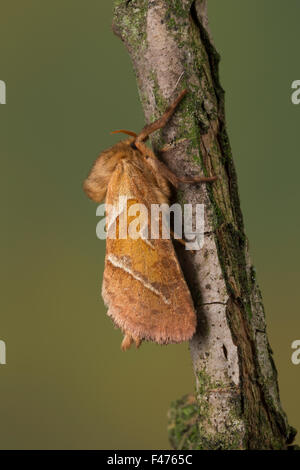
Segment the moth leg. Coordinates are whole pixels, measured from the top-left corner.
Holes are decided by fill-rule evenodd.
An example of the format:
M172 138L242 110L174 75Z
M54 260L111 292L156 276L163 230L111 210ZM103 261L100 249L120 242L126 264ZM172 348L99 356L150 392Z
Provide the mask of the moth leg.
M178 186L177 179L176 175L170 170L168 168L164 163L159 160L153 152L147 145L142 142L135 141L135 145L136 147L142 154L154 171L162 175L176 187Z
M170 233L174 240L178 242L184 246L186 246L186 241L183 239L179 238L175 238L175 234L173 230L170 230Z
M181 239L175 238L175 233L171 230L170 232L174 240L178 242L184 246L186 249L187 243L184 239ZM197 253L196 252L196 250L188 250L193 254Z
M183 138L169 144L167 144L162 148L160 149L160 153L162 153L167 152L171 150L180 144L187 141L189 139L185 138Z
M138 349L140 346L142 342L142 339L138 338L134 338L136 348Z
M178 182L179 183L193 183L208 182L212 182L218 179L218 177L217 176L214 176L210 177L176 177Z
M133 341L138 349L142 342L142 341L140 338L134 337L129 333L125 332L123 340L121 344L121 347L122 351L125 351L129 349L133 343Z
M121 347L122 351L126 351L126 350L130 349L131 346L133 341L132 336L126 333L125 334L122 343L121 342Z
M163 127L164 127L174 112L176 108L180 102L187 93L187 89L186 89L181 92L177 98L167 109L161 117L152 123L148 125L145 126L137 137L135 144L147 140L150 134Z
M135 144L137 148L147 160L152 167L155 172L157 172L168 180L174 187L178 188L180 183L193 183L208 182L212 182L218 179L216 176L208 177L179 177L172 172L164 163L157 158L153 152L147 145L142 142L135 141Z

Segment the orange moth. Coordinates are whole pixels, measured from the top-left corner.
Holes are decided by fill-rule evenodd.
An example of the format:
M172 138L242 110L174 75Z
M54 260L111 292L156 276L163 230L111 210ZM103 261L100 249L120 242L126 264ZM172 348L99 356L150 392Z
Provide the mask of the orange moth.
M102 290L103 299L108 308L108 313L115 325L121 329L124 335L121 347L127 351L133 342L138 348L143 340L153 341L159 344L178 343L188 340L193 336L196 328L196 316L191 296L182 272L171 239L150 239L121 237L119 230L116 238L110 238L107 230L105 265ZM164 127L187 92L185 89L168 108L160 119L145 127L139 135L125 130L117 131L131 136L102 152L95 162L83 186L87 196L97 203L105 201L106 205L116 209L116 223L120 229L120 219L122 214L118 212L120 196L126 197L130 202L126 207L128 221L133 220L129 213L131 204L135 203L142 204L151 211L151 204L169 203L171 185L178 187L179 183L213 182L217 177L182 178L177 176L162 163L145 143L151 133Z

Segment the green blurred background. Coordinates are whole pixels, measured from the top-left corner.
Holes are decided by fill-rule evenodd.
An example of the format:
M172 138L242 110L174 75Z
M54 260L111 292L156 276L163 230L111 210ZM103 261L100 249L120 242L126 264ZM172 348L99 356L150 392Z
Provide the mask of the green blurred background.
M97 154L117 140L108 132L121 127L137 130L143 126L143 115L129 58L122 42L111 32L112 0L53 0L49 2L37 0L0 0L0 79L7 83L7 104L0 106L1 192L1 289L0 338L7 343L7 365L0 367L0 445L2 449L55 448L87 449L168 448L166 412L171 401L194 389L193 375L187 345L161 347L145 343L138 353L133 350L125 354L120 351L121 335L106 317L100 293L105 243L95 239L96 206L86 198L81 189L82 182ZM300 5L298 0L216 0L209 0L209 18L216 46L222 56L221 79L226 92L227 120L238 174L242 208L266 308L269 334L278 369L282 402L292 424L300 429L299 390L300 367L291 364L291 341L300 338L299 304L300 300L299 214L299 123L300 107L291 104L291 82L300 78L298 55Z

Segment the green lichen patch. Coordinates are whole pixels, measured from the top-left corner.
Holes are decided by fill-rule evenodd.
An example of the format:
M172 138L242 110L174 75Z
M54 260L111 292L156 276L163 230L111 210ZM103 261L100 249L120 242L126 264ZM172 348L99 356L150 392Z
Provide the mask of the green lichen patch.
M198 417L198 407L196 399L193 395L187 395L182 398L172 403L168 415L168 434L171 444L174 449L194 449L194 447L198 437L198 427L197 423Z
M148 6L148 2L144 0L136 0L129 3L125 1L115 0L114 3L114 29L118 31L123 40L131 51L135 51L140 53L145 49L147 44L146 29L146 18Z
M168 433L171 444L174 449L181 450L211 450L240 449L242 445L243 426L241 423L241 410L239 405L239 401L233 398L230 404L230 410L227 415L226 426L220 431L216 430L211 420L213 412L212 406L209 402L208 397L210 391L215 391L219 389L221 394L225 386L222 382L216 383L211 379L208 373L204 370L197 374L197 381L198 385L196 395L187 395L177 401L172 403L168 414Z

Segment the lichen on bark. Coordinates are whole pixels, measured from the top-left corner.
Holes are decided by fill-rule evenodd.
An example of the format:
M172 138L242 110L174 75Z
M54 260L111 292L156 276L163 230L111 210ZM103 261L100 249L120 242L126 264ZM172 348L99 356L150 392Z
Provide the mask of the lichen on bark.
M177 194L177 199L184 202L205 204L205 247L195 254L179 249L178 256L193 297L198 319L198 330L189 345L196 379L196 391L194 397L186 397L173 404L169 413L169 434L173 447L183 449L286 449L295 435L295 430L289 426L280 402L277 381L277 374L267 336L264 309L251 260L240 207L236 174L225 124L224 93L219 80L219 56L214 47L208 25L206 0L115 0L113 29L125 44L131 57L136 76L140 96L147 123L159 117L182 88L187 88L189 93L167 126L152 137L152 147L174 172L183 176L200 174L217 175L219 180L212 185L183 186ZM166 145L169 150L160 155L158 150Z

